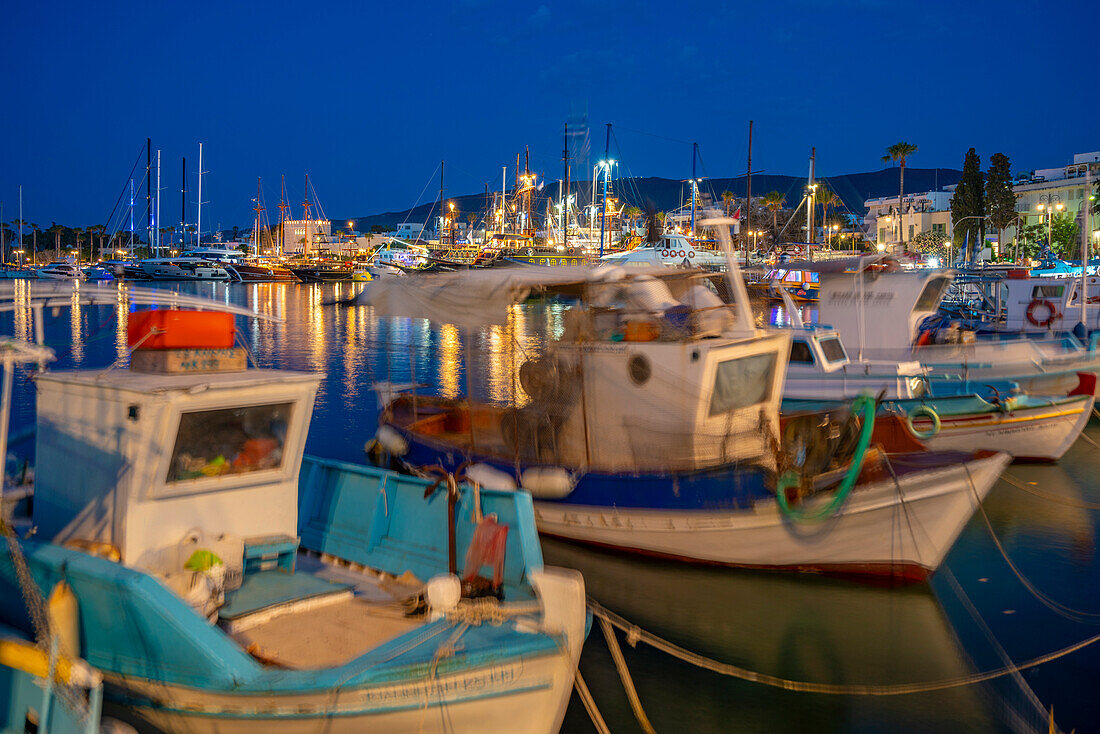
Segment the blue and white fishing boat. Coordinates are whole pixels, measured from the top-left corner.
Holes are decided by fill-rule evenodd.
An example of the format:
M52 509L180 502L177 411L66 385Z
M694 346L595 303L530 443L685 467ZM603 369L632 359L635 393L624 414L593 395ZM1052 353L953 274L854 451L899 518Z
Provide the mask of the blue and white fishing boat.
M15 540L7 523L9 543L0 555L0 624L86 660L102 676L104 711L145 731L261 732L558 731L568 702L587 625L583 582L578 573L543 568L529 495L464 485L447 472L427 480L335 461L302 457L319 375L281 370L242 369L231 354L144 354L127 370L46 371L37 374L37 457L31 539ZM168 333L189 316L179 310L164 317ZM87 300L109 291L86 287L71 297ZM127 291L131 303L166 295ZM64 616L51 601L58 594L70 598ZM46 625L32 611L47 608Z
M936 569L1010 457L998 453L867 457L862 431L869 431L875 410L864 411L860 439L832 447L827 471L800 476L796 493L789 484L790 452L780 445L779 409L791 334L755 328L740 274L732 262L727 287L735 306L724 304L705 273L657 268L564 268L533 271L486 271L426 276L408 284L371 284L358 299L381 315L422 317L471 329L506 322L513 307L533 293L571 295L577 301L564 316L561 335L548 335L544 353L521 350L515 360L515 398L505 405L408 394L389 402L382 414L376 445L414 469L476 462L468 471L485 486L520 487L533 493L540 532L623 550L701 562L764 568L881 574L922 579ZM912 525L898 524L899 512L910 517ZM820 519L810 528L799 520Z

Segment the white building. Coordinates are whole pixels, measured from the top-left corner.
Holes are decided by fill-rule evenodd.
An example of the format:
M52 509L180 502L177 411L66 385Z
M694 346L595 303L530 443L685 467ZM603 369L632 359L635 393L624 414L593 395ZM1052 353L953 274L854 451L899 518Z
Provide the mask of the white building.
M309 219L308 224L308 238L307 234L307 220L283 220L283 236L284 248L287 253L302 252L307 250L316 251L318 241L327 241L331 232L331 222L326 220Z
M933 232L947 240L951 239L953 232L950 213L950 201L956 186L950 185L939 191L906 194L903 198L900 214L898 196L888 196L865 200L864 205L868 210L864 217L864 230L868 238L873 239L881 249L888 249L899 244L904 233L904 242L910 242L918 234L929 231Z
M1064 214L1076 219L1079 229L1083 224L1085 203L1100 176L1100 151L1074 154L1073 163L1057 168L1040 169L1017 176L1013 189L1017 197L1016 208L1019 223L1023 226L1046 223L1047 211L1053 208L1055 215ZM1086 228L1095 235L1100 219L1100 201L1093 201L1091 209L1091 219ZM1004 241L1007 243L1016 237L1016 225L1006 227Z

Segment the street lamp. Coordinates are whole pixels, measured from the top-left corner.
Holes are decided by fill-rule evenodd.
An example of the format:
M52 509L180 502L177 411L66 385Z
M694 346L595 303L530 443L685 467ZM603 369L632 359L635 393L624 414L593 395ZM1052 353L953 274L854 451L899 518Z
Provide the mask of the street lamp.
M1045 211L1048 228L1048 239L1047 246L1048 250L1052 250L1052 217L1056 209L1060 213L1065 207L1063 203L1051 204L1048 202L1047 204L1039 203L1036 208L1043 213Z

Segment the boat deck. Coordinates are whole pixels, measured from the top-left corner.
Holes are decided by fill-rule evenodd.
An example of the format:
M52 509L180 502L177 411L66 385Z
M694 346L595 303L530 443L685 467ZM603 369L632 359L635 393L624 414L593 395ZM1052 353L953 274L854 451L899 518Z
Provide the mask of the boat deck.
M340 666L395 638L424 625L423 616L406 616L402 600L418 591L421 584L417 579L384 579L373 575L324 563L314 557L299 555L298 570L292 574L277 570L261 572L247 576L240 589L227 595L227 602L219 614L219 625L251 655L265 664L290 669L320 669Z

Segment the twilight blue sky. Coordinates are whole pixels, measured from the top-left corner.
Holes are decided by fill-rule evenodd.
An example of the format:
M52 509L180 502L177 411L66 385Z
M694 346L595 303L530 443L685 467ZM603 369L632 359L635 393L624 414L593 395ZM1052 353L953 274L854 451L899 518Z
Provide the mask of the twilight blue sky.
M1075 0L1047 8L1018 1L778 0L757 3L500 1L414 2L57 2L12 0L4 4L0 56L0 193L5 221L16 217L17 185L23 183L26 218L45 227L53 220L80 227L105 221L147 136L162 150L163 223L179 221L180 156L195 172L198 141L205 143L204 226L249 224L257 176L263 177L267 206L277 205L279 175L284 174L297 215L306 171L330 217L356 216L412 206L428 183L427 201L439 184L431 179L440 158L446 158L448 193L480 192L485 181L499 187L501 168L529 143L534 170L553 180L560 176L561 128L570 111L588 110L594 158L602 154L604 123L613 122L625 173L685 178L690 174L690 140L699 142L706 175L740 175L745 169L747 120L755 119L754 169L802 175L811 144L817 146L820 175L878 169L884 147L901 139L920 145L909 165L960 167L965 149L975 145L985 164L993 151L1009 153L1016 170L1064 165L1074 153L1100 148L1099 55L1087 51L1100 21L1100 2Z

